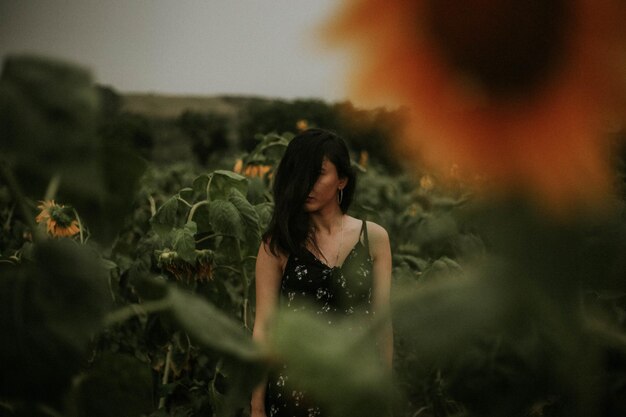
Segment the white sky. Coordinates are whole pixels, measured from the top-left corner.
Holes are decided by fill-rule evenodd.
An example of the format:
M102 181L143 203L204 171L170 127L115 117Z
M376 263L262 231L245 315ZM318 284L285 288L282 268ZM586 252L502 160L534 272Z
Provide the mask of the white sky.
M0 0L0 59L11 53L37 53L72 61L92 69L97 82L111 86L120 92L145 92L206 95L227 94L258 95L287 98L321 98L333 101L347 98L342 83L347 63L345 50L324 51L316 41L315 29L331 15L339 4L339 0Z

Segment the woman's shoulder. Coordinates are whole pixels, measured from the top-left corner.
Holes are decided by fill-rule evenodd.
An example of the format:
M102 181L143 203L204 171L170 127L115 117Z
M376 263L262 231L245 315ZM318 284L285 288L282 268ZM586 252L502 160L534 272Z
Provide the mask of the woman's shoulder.
M283 271L289 257L288 254L284 253L280 248L276 247L272 248L269 237L261 241L257 257L257 261L267 262L273 264L277 266Z
M381 246L379 245L387 246L389 241L388 233L385 228L378 224L370 221L366 221L368 235L370 243L370 247L374 246Z
M368 236L368 244L370 252L374 260L381 259L387 257L389 253L390 243L388 233L384 227L372 221L366 221L367 232Z
M369 240L380 241L384 241L389 239L386 229L382 226L372 221L367 220L366 222L365 220ZM359 225L363 225L363 221L364 220L352 217L350 218L355 220Z

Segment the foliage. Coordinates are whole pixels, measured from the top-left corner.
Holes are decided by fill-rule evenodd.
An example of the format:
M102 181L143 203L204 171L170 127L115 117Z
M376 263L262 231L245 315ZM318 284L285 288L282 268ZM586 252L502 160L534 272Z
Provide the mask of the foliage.
M191 140L193 153L196 157L199 165L206 165L208 157L211 153L227 150L228 146L228 131L227 120L225 116L214 113L200 113L187 110L182 113L178 118L176 122L179 127Z
M252 151L256 145L255 138L256 132L269 133L291 132L298 128L300 122L304 122L307 127L322 127L340 132L352 149L358 153L365 151L369 153L373 159L396 171L400 169L397 157L392 151L390 147L394 137L398 136L406 121L406 109L389 110L382 108L371 110L360 109L347 102L329 104L319 100L295 100L291 101L279 100L268 101L259 99L250 101L241 111L238 134L241 146L245 151Z

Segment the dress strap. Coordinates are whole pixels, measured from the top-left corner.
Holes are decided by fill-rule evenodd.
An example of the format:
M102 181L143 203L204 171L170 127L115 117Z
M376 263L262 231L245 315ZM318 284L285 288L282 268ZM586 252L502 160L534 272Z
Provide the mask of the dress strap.
M360 241L362 238L363 243L369 251L369 245L367 228L365 220L362 220L362 227L360 233Z

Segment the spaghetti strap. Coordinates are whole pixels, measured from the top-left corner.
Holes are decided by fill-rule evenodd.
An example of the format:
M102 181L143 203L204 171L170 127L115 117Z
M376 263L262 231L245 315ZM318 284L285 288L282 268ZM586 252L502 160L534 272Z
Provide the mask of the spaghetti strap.
M368 234L366 220L362 220L362 226L360 234L359 240L362 244L366 250L369 257L370 256L371 257L370 249L369 244Z
M362 226L360 234L363 238L363 243L368 250L369 252L369 245L367 228L365 220L362 220Z

